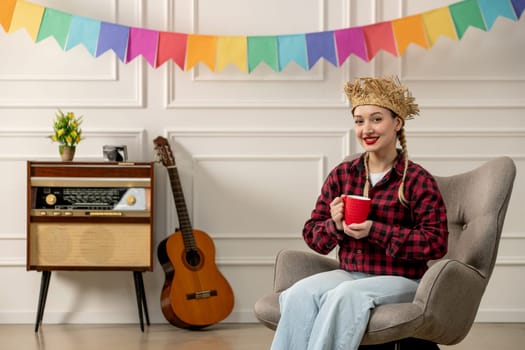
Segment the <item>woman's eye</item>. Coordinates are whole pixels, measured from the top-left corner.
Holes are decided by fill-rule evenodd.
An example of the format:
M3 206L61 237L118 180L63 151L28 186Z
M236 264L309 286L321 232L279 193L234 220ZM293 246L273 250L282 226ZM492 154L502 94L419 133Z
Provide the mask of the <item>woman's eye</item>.
M373 120L373 122L378 123L382 121L382 118L380 117L374 117Z
M363 122L362 120L356 120L358 119L354 120L354 122L356 125L360 125L364 123Z

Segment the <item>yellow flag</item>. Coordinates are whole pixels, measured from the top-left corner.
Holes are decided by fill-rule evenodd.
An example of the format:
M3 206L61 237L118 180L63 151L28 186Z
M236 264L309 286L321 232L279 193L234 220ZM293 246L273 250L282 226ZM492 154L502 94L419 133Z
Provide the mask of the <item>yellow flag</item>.
M247 41L246 37L240 36L219 36L217 44L217 72L219 72L225 68L228 64L233 63L243 72L247 72Z
M208 67L213 73L215 70L215 66L217 43L217 37L215 36L194 34L189 34L187 41L187 49L186 66L185 70L189 70L201 61L208 66Z
M423 21L429 42L430 46L432 47L441 35L445 35L449 37L454 40L457 40L457 36L450 12L449 7L443 7L434 10L423 13L422 14Z
M28 33L33 40L36 41L38 34L45 7L24 1L18 1L14 10L12 18L11 25L9 29L9 34L19 29L25 28Z

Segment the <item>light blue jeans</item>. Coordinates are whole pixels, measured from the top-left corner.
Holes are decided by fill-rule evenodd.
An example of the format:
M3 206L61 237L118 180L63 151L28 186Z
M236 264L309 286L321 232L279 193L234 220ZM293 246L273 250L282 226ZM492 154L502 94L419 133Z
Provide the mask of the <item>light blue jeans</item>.
M335 270L311 276L299 281L280 295L280 305L281 317L270 349L275 350L354 350L358 348L367 326L371 309L379 305L392 303L411 302L415 294L419 281L397 276L379 276L341 270Z

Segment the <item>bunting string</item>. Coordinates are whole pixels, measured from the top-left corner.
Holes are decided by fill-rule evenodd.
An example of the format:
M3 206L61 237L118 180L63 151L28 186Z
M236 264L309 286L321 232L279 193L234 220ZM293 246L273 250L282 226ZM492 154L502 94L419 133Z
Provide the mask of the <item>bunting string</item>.
M52 36L65 52L81 44L95 58L110 50L116 54L120 61L126 64L141 56L155 69L172 60L181 70L188 71L201 62L213 72L219 72L232 63L242 72L252 73L262 62L276 72L280 72L293 62L308 71L322 59L337 67L342 66L351 54L366 62L370 61L382 50L397 57L402 56L412 43L426 49L432 48L440 37L444 36L456 41L461 40L469 27L474 27L484 31L490 30L498 17L504 17L513 21L519 20L525 8L525 0L465 0L425 12L393 20L362 26L319 32L265 36L228 36L160 31L111 23L72 14L35 4L25 0L2 0L0 4L0 25L7 34L24 29L35 44Z

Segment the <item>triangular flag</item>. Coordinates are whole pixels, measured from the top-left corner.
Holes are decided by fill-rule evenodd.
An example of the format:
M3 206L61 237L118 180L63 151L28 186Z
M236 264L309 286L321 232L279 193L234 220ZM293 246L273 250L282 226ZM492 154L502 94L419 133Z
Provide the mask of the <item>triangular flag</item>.
M1 1L0 2L0 24L4 29L7 33L8 32L11 25L11 22L13 14L16 4L17 0L3 0Z
M151 66L155 68L157 48L159 33L158 31L140 28L130 27L126 64L139 55L142 55Z
M363 27L365 39L367 47L368 57L370 61L380 50L384 50L391 53L392 55L397 56L397 52L393 32L392 25L392 21L387 21L375 24L369 25Z
M440 36L444 35L449 37L454 40L457 40L456 32L452 20L449 8L447 7L444 7L422 13L422 18L431 48L436 43Z
M89 51L92 56L95 56L99 34L101 22L90 18L82 17L73 15L71 21L69 34L66 46L66 50L69 50L78 45L81 44Z
M520 18L523 13L525 9L525 0L512 0L512 4L517 17Z
M97 46L96 57L98 57L103 54L109 50L113 50L119 58L121 62L125 62L126 55L129 36L130 27L125 26L106 22L101 22L98 42Z
M278 61L277 36L249 36L247 40L248 56L248 70L250 73L262 62L264 62L271 68L275 71L278 71Z
M362 27L357 27L353 28L349 28L334 31L335 40L337 48L338 60L340 67L344 62L348 58L350 54L354 54L359 57L365 61L369 62L368 55L366 49L366 44Z
M14 10L9 31L10 33L22 28L26 29L26 30L34 42L36 40L45 8L45 7L24 1L18 1Z
M416 44L424 48L428 48L429 47L425 33L423 21L421 15L415 15L407 17L392 21L392 25L397 44L397 48L400 56L403 54L410 44Z
M50 36L54 37L63 50L65 47L67 38L69 31L71 20L72 15L61 11L53 10L55 9L46 8L43 16L40 28L36 42L40 42Z
M506 17L512 20L516 20L517 18L511 3L508 1L481 0L480 0L478 0L478 3L488 29L491 29L497 17L501 16Z
M192 68L201 61L213 72L215 71L216 52L217 46L217 36L204 35L194 34L190 34L188 37L187 47L186 68L184 69L188 70Z
M334 38L334 31L327 31L323 32L310 33L306 34L306 41L308 56L308 66L310 70L320 58L324 58L331 63L337 68L337 62Z
M217 66L216 71L219 72L223 70L228 64L232 63L236 65L242 72L246 72L247 68L246 66L247 60L247 42L246 37L242 36L219 36L217 43Z
M464 0L464 1L453 4L449 6L450 11L456 30L459 39L461 39L466 31L470 26L476 27L482 30L486 31L486 28L477 0Z
M278 43L279 71L282 71L290 62L295 61L299 65L305 70L308 70L306 47L306 42L304 34L297 34L293 35L280 35L277 37Z
M188 36L187 34L171 32L160 32L159 36L159 40L157 56L157 67L163 64L170 59L171 59L178 65L180 69L184 70L187 46L187 40Z

